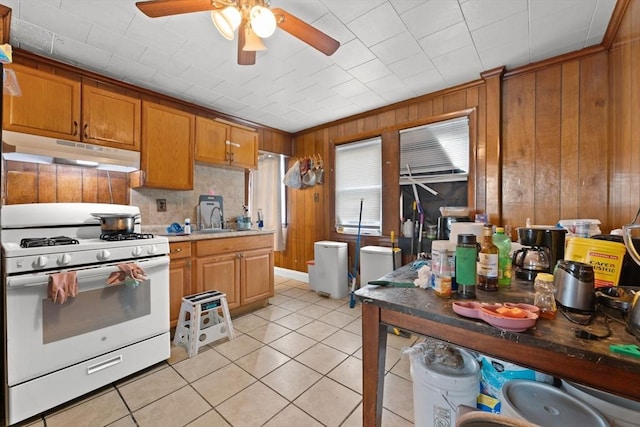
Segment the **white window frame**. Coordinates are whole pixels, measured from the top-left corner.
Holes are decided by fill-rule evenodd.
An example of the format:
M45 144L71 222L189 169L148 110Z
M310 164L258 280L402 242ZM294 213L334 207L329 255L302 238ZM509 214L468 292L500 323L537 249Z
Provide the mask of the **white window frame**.
M335 219L336 231L349 234L357 234L360 215L360 200L362 200L362 218L360 226L360 233L364 235L381 235L382 227L382 139L380 136L335 146Z

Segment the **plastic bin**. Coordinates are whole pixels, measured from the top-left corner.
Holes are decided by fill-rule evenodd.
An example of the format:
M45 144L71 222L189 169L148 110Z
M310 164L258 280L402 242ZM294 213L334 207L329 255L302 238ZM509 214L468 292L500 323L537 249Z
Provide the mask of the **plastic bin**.
M335 299L345 298L349 292L349 282L347 262L347 243L342 242L324 241L319 241L314 243L314 264L310 278L310 288L320 294L328 296Z
M392 256L392 247L368 246L360 248L360 286L366 286L369 281L376 280L389 273L394 270L394 262ZM395 251L395 268L402 267L401 253L400 249Z
M607 420L612 427L640 427L640 402L635 401L617 396L609 393L581 385L562 380L561 388L571 395L589 404L599 411Z

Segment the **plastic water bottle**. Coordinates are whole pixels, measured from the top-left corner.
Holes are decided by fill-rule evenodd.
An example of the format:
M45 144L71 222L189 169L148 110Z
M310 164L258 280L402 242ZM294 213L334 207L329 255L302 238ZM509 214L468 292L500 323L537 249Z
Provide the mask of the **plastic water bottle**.
M505 234L503 227L497 227L495 232L492 237L493 243L497 246L499 251L498 264L498 286L510 286L511 284L512 263L510 255L511 249L511 238Z

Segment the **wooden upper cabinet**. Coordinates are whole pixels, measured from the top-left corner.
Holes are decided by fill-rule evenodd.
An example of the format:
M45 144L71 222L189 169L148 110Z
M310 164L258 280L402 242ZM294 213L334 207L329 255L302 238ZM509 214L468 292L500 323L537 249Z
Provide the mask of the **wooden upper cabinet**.
M140 151L141 131L141 100L136 97L126 95L117 91L104 88L88 82L83 82L82 91L82 141L117 148Z
M249 169L255 169L257 165L258 143L258 132L241 128L207 118L198 116L196 119L196 133L195 160L212 164L225 165Z
M22 92L22 96L3 96L3 129L19 132L42 135L48 137L75 140L79 141L81 137L80 127L81 95L81 79L59 75L16 64L12 64L7 66L15 71Z
M146 187L179 190L193 190L194 173L193 169L194 165L193 151L195 128L195 115L181 110L147 101L142 101L142 134L141 161L142 179L137 184Z

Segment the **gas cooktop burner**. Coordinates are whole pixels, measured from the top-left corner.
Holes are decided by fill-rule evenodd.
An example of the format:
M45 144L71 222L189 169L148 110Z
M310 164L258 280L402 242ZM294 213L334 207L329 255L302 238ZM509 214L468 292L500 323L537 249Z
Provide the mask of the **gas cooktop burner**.
M58 237L42 238L25 238L21 239L20 246L23 248L50 246L64 245L79 244L78 240L69 237L63 236L56 236Z
M155 238L153 234L129 233L120 233L110 234L104 233L100 235L100 240L111 241L133 240L144 239L148 239Z

